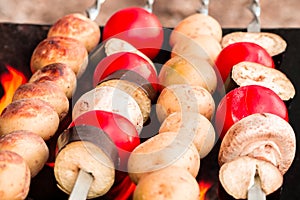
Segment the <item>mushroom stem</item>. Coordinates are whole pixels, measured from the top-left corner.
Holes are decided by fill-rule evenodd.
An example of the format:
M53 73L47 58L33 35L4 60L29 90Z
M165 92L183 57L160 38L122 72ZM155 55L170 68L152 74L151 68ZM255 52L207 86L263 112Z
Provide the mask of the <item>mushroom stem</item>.
M268 161L272 163L273 165L278 167L278 161L282 159L280 159L281 155L280 150L276 143L272 141L260 140L262 141L255 141L244 148L244 151L242 152L242 156L245 155L262 160Z
M261 160L246 156L240 156L233 160L228 162L221 166L219 173L219 179L225 191L236 199L246 199L248 196L248 200L261 200L265 199L264 196L268 195L274 192L279 189L282 185L283 181L283 176L276 166L270 163L271 162Z

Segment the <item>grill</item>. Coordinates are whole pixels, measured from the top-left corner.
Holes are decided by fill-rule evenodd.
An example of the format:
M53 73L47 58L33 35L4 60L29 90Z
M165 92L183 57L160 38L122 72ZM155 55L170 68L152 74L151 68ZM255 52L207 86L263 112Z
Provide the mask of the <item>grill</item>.
M32 75L29 66L31 54L39 42L44 39L50 26L45 25L17 24L3 23L0 26L0 76L3 80L3 74L7 73L9 65L25 76L27 79ZM71 121L70 115L61 122L56 135L47 142L51 153L48 163L38 175L32 179L30 191L27 200L52 199L67 199L67 195L57 188L52 166L55 158L54 154L56 145L57 136L68 126ZM202 195L201 199L211 200L222 199L234 199L226 193L219 182L218 177L218 173L219 167L217 162L217 158L220 142L217 142L215 146L206 158L201 160L201 167L197 178ZM281 66L279 70L283 71L290 79L293 83L299 93L300 79L300 57L298 56L300 47L300 29L294 28L288 29L269 29L261 30L275 33L281 35L287 42L288 46L283 56ZM298 148L294 162L290 169L284 176L284 183L282 187L271 195L267 196L267 199L299 199L300 195L299 191L300 187L299 181L300 175L300 164L299 155L300 151ZM97 199L132 199L131 195L135 187L125 173L119 172L118 179L112 189L103 197ZM296 134L300 131L299 122L297 122L300 116L300 100L297 94L294 99L288 102L288 106L290 122ZM154 61L154 63L158 63L158 68L169 58L170 48L167 44L169 33L165 33L165 41L163 49ZM85 91L91 89L92 85L88 85L90 74L84 74L79 81L81 91L76 91L72 101L75 102L77 97ZM151 137L159 127L154 120L146 126L145 126L142 133L144 138ZM98 61L96 56L90 56L89 67L95 67ZM235 31L246 31L241 29L224 29L222 33L226 34ZM0 98L5 95L3 85L0 86ZM295 136L299 140L298 135Z

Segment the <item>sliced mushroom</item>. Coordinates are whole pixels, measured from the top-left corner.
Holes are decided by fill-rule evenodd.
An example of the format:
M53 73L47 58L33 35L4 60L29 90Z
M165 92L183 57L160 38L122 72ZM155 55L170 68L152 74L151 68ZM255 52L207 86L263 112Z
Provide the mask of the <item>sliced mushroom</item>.
M268 53L272 56L278 55L286 50L287 44L285 40L280 36L274 33L264 32L255 33L253 32L233 32L223 36L221 44L224 49L227 46L236 42L252 42L257 44L261 46L266 49Z
M134 71L125 69L120 69L110 74L100 81L97 85L99 85L106 81L113 80L121 80L133 83L143 90L149 98L153 104L154 102L155 104L157 97L157 90L155 90L152 84L140 74Z
M136 84L132 82L125 80L111 79L113 80L108 80L101 83L96 87L108 86L117 88L127 93L132 96L139 106L143 116L143 122L146 122L148 119L150 115L151 107L151 101L148 97L144 90Z
M117 113L123 116L133 123L137 130L139 134L143 126L143 116L140 108L138 104L132 96L118 88L109 86L99 86L85 93L78 99L73 108L72 113L72 119L76 119L80 115L88 111L95 110L102 110L110 112Z
M104 195L113 185L115 177L115 167L117 167L119 158L117 148L107 134L97 127L85 125L79 125L65 130L59 137L57 142L58 152L55 162L54 169L54 175L60 189L68 194L70 194L73 188L80 170L82 170L92 175L93 181L87 195L87 199L98 197Z
M292 163L295 156L296 144L295 134L290 124L280 117L276 115L268 113L256 113L248 116L235 123L227 132L224 137L221 144L219 154L219 164L222 165L235 159L241 156L248 156L262 160L268 161L278 168L283 175L288 170Z
M236 83L236 84L240 86L253 85L260 85L268 88L272 90L281 97L282 100L289 100L295 96L295 89L292 83L284 73L276 69L267 67L258 63L250 62L244 61L246 62L241 62L233 66L232 71L232 78Z
M283 176L277 168L269 162L253 158L247 156L243 156L235 159L221 166L219 174L219 179L222 185L226 192L232 196L237 199L246 199L248 190L254 183L255 176L259 176L260 184L261 188L266 195L270 194L274 192L282 186L283 180Z

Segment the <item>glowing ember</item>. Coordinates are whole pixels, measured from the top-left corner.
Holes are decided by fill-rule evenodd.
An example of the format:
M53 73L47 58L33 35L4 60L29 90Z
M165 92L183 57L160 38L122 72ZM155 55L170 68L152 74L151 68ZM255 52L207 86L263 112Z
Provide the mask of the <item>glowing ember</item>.
M200 196L199 200L205 200L206 198L206 194L208 190L209 190L212 185L213 184L208 182L202 181L200 181L199 184L200 192Z
M47 162L46 165L52 168L54 168L55 163L53 162Z
M11 103L14 93L18 87L22 84L26 83L26 77L22 74L24 73L20 72L12 67L7 65L6 67L8 71L8 73L6 73L0 74L0 83L2 86L4 90L4 94L0 100L0 114L4 108L9 104Z
M124 177L122 181L119 183L113 186L109 192L108 192L104 198L105 199L113 199L124 200L131 199L131 198L136 187L136 186L131 180L129 176L128 175Z

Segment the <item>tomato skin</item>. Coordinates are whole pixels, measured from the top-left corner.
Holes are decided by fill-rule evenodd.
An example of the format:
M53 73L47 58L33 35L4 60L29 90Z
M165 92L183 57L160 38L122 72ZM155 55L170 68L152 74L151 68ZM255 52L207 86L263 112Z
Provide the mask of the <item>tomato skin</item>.
M221 100L216 110L215 121L215 125L217 133L219 133L220 139L222 139L226 133L229 128L235 123L245 117L252 114L257 113L271 113L276 115L282 118L287 121L289 120L287 107L281 98L274 92L268 88L262 86L256 85L245 86L239 87L231 91L224 96Z
M143 8L137 7L130 7L118 11L111 16L106 23L103 29L103 41L111 37L115 37L126 41L130 43L146 55L151 59L155 58L159 52L163 43L164 35L162 25L157 16L149 12Z
M224 82L225 82L229 75L233 66L238 63L243 61L247 61L254 62L264 65L268 67L275 68L275 65L273 60L270 54L262 47L254 43L250 42L237 42L227 46L223 49L222 49L217 58L215 63L216 67L220 74L223 81Z
M95 87L98 83L109 75L119 70L131 70L137 73L146 79L153 87L157 92L158 88L158 79L157 74L152 65L145 59L138 55L134 53L128 52L119 52L121 53L116 53L106 57L99 62L95 69L93 79L93 84Z
M99 110L93 110L82 114L71 122L68 128L75 126L84 124L94 126L99 128L109 135L109 136L118 148L120 159L120 165L121 169L127 166L127 161L130 154L136 146L140 145L140 139L136 130L136 129L132 123L124 117L118 114L110 112Z

